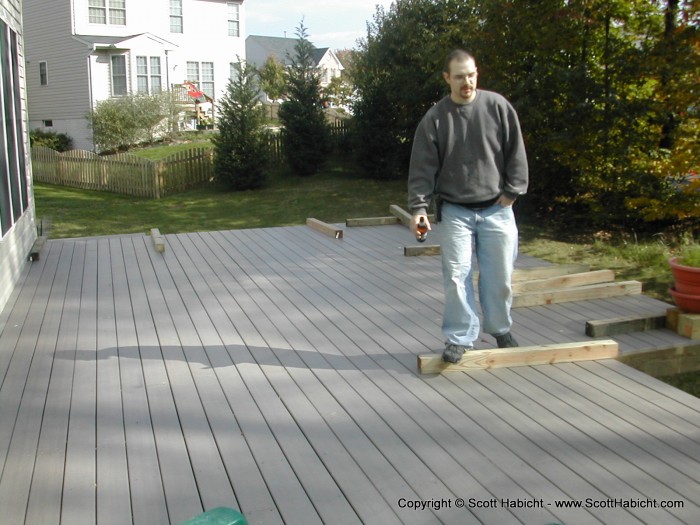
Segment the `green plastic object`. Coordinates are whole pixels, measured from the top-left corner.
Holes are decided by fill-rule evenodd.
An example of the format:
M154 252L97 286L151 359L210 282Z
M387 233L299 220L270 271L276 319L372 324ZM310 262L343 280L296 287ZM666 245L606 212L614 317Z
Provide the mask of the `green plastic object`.
M248 523L244 516L238 511L230 508L220 507L205 512L181 524L182 525L248 525Z

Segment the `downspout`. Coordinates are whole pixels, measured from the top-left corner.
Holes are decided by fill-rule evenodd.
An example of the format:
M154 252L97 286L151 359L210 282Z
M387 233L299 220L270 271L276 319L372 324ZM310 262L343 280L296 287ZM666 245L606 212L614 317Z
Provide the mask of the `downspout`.
M88 87L88 92L90 108L90 115L92 116L94 111L94 107L93 92L92 84L93 80L92 76L91 59L92 54L96 51L96 44L93 43L90 47L90 50L87 56ZM94 137L94 129L91 125L91 139L93 146L93 152L96 152L96 149Z

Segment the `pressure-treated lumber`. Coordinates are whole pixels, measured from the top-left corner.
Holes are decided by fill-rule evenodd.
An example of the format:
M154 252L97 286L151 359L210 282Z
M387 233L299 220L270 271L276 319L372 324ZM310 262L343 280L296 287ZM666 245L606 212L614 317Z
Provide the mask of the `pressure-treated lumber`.
M404 247L404 256L431 256L440 255L441 251L440 245L428 245L423 244L419 245L409 245Z
M395 216L391 216L389 217L379 217L357 218L352 218L346 219L346 227L358 227L371 226L388 225L401 224L401 220Z
M667 310L666 319L667 327L682 336L692 339L700 339L700 314L693 314L684 312L677 308L671 308Z
M618 357L619 352L618 343L613 340L608 339L583 342L564 343L514 348L475 350L466 352L459 363L452 364L444 362L440 354L430 354L418 356L418 373L427 374L458 371L466 371L510 367L550 364L579 361L605 359Z
M150 232L153 244L155 248L159 253L163 253L165 250L165 242L158 228L151 228Z
M610 270L599 270L565 275L525 281L520 281L513 284L513 293L519 293L557 289L565 289L588 285L605 283L614 281L615 277L614 271Z
M343 238L343 230L314 218L307 218L306 224L313 229L337 239Z
M410 227L412 220L412 215L401 207L397 205L390 205L390 213L396 217L405 225ZM428 220L432 222L436 219L434 219L434 215L428 215Z
M636 281L625 281L623 282L605 283L568 289L554 290L548 290L522 293L514 295L513 308L528 307L568 302L588 300L642 294L642 286L640 282Z
M655 315L648 315L628 316L587 321L585 327L585 334L591 337L598 337L618 335L632 332L645 331L663 328L666 326L666 313Z
M526 281L572 274L587 272L590 270L590 266L585 264L560 264L554 265L515 269L512 278L512 282Z

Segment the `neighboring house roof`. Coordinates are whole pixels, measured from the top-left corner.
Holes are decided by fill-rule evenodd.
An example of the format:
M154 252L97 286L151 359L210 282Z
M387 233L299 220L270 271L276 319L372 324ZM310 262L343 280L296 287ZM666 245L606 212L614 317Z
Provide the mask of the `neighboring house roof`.
M251 35L246 38L246 60L257 67L261 67L270 56L274 56L282 65L291 65L291 58L295 53L295 46L298 40L297 38L288 38ZM340 62L330 48L314 48L313 56L314 66L318 66L323 60L325 56L329 53L340 63Z

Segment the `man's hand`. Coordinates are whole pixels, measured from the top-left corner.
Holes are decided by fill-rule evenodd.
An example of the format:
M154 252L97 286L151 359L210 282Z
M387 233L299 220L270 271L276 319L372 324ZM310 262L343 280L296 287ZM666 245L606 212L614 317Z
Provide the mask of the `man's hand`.
M416 214L412 216L412 220L410 226L411 233L417 238L418 236L417 226L420 221L421 217L422 217L427 225L429 232L431 228L430 222L427 215Z
M515 199L512 199L508 197L504 194L502 194L496 203L500 205L502 207L511 207L515 201Z

